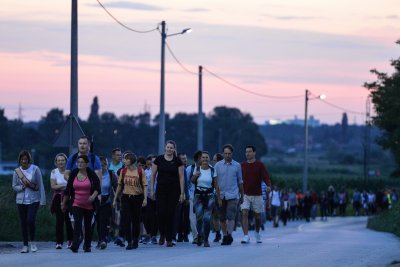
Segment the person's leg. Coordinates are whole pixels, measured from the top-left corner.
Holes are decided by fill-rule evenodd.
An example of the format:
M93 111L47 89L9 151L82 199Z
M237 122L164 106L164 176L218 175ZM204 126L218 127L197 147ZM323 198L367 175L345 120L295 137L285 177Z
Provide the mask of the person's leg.
M17 204L20 220L21 231L23 239L23 244L24 246L28 246L28 232L27 217L28 209L27 205L21 204Z
M249 196L245 195L244 196L243 202L240 207L241 211L242 227L243 233L246 237L248 235L249 221L249 212L251 205L251 199Z
M28 226L29 232L30 241L35 241L35 234L36 226L35 228L36 222L36 217L39 206L39 202L36 202L29 205L28 206L27 222Z
M72 251L76 251L79 249L80 241L80 237L82 229L82 225L83 213L82 209L77 207L73 207L72 210L72 211L74 218L74 224L73 239L73 243L72 248L71 246Z
M227 201L228 200L224 199L222 201L222 205L219 210L220 212L220 221L222 230L224 237L227 235Z
M128 246L130 246L132 242L132 204L131 197L130 197L127 195L123 195L122 199L121 200L122 204L122 208L124 216L124 223L123 221L124 227L125 236L127 243L128 241Z
M194 202L194 206L196 217L196 225L198 236L197 235L198 240L200 240L204 238L203 223L204 209L203 204L199 195L195 195Z
M230 235L233 233L236 215L237 214L238 200L236 199L232 199L227 201L227 211L226 215L227 221L227 234Z
M83 247L85 251L90 251L91 244L92 238L92 224L93 214L94 216L93 210L89 210L83 209L84 227L85 231L84 236L84 245Z
M56 218L56 244L61 244L63 243L64 229L64 214L61 209L61 197L59 194L55 196L53 200L53 205Z
M182 238L182 234L183 232L182 217L182 208L183 204L178 202L175 210L175 214L173 230L172 239L176 241L177 235L180 237L182 243L183 236Z
M139 196L134 196L132 200L133 200L133 210L132 215L133 213L132 224L132 233L133 239L134 245L133 243L134 248L137 248L138 246L138 242L140 234L140 222L142 207L143 199L143 195L137 195Z
M167 193L158 186L157 189L157 194L156 198L157 202L156 203L157 209L158 225L160 233L160 237L159 244L163 245L165 241L166 230L167 212Z
M175 232L174 229L175 215L176 207L179 201L179 193L180 189L177 187L175 188L171 188L170 192L167 195L167 201L166 230L166 241L171 243L174 236L173 236Z
M196 221L196 216L194 210L194 201L193 199L189 199L189 212L190 228L192 233L193 239L196 239L198 234L197 230Z
M73 236L73 229L71 221L69 214L70 213L69 210L66 210L64 214L63 212L64 221L65 221L67 235L68 245L70 245L72 244Z
M209 195L208 198L208 200L206 204L203 216L204 237L205 244L208 243L208 239L210 231L211 222L212 212L215 205L215 198L213 195Z

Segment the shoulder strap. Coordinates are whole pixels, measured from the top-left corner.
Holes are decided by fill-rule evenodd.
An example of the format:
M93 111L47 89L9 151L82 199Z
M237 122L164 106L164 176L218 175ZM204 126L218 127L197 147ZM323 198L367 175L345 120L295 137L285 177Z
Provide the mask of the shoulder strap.
M72 170L76 160L77 160L78 154L78 152L74 154L73 155L71 159L71 170Z
M212 178L211 185L213 189L214 187L214 181L213 183L214 179L214 174L215 170L214 167L210 166L211 178Z
M194 172L195 164L193 164L191 165L190 178L192 177Z

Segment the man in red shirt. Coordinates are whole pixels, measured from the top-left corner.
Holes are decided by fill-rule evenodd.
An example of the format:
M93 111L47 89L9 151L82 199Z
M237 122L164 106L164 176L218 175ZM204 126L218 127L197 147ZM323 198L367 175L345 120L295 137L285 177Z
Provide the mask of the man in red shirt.
M257 243L262 243L261 237L259 232L261 224L261 212L263 211L262 184L263 180L267 186L267 196L271 187L271 183L270 176L266 168L263 163L255 159L256 153L256 149L254 146L248 145L245 151L246 158L247 160L241 163L242 172L243 176L244 198L243 202L241 206L242 218L242 227L244 235L243 240L240 242L243 244L247 244L251 241L248 235L248 213L251 207L255 215L256 229L255 235Z

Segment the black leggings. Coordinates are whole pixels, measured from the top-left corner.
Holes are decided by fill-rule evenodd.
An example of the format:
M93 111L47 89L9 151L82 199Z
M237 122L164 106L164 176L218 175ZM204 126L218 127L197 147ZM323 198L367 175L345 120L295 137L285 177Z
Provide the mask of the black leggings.
M156 199L157 201L157 211L159 224L160 234L163 237L165 237L167 242L171 242L174 237L174 233L175 215L176 208L179 201L180 190L179 185L160 185L160 183L157 187Z
M157 226L156 204L156 201L149 198L147 198L147 205L145 208L144 225L147 232L152 237L157 236L158 227Z
M103 205L100 205L97 211L96 220L97 218L97 230L99 238L99 242L105 242L107 236L109 232L109 226L111 225L111 221L112 211L111 203L107 203Z
M122 198L121 198L124 223L125 237L129 245L134 239L135 243L139 238L140 232L140 222L142 205L144 196L142 195L131 195L123 194Z
M93 216L93 210L84 209L79 207L73 207L72 210L74 218L74 222L73 243L72 248L77 250L79 248L82 229L82 221L84 221L84 227L85 231L84 236L84 249L86 248L90 248L92 239L92 227L91 227Z
M39 206L39 202L34 202L36 203L28 204L17 204L20 220L24 247L28 245L28 231L29 233L30 241L35 241L35 226L36 216Z
M61 196L62 195L58 194L54 197L53 201L53 205L56 217L56 243L59 244L63 244L64 238L64 223L65 223L67 235L67 239L68 241L72 241L73 237L73 230L68 210L65 211L67 212L62 212L61 207Z

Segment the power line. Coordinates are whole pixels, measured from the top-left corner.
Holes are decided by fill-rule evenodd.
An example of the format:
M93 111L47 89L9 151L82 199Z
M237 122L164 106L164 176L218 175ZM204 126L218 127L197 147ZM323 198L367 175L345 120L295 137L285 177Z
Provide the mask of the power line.
M167 48L169 52L176 62L180 65L183 70L189 73L194 75L198 75L198 73L196 72L194 72L185 67L178 59L175 55L170 47L166 41L165 43Z
M337 109L339 109L348 113L362 115L366 115L364 114L366 113L360 112L349 110L334 104L326 101L327 100L320 99L319 100L328 105Z
M239 90L255 95L267 98L282 99L290 99L304 97L304 95L283 96L276 96L263 94L252 91L239 86L227 80L212 72L208 69L205 67L203 67L203 69L216 78L229 85Z
M138 33L149 33L158 30L158 24L156 28L149 30L141 31L143 30L137 30L130 27L126 25L120 21L108 11L106 7L98 0L96 0L100 6L104 9L107 14L119 24L123 27L127 29L128 30Z

